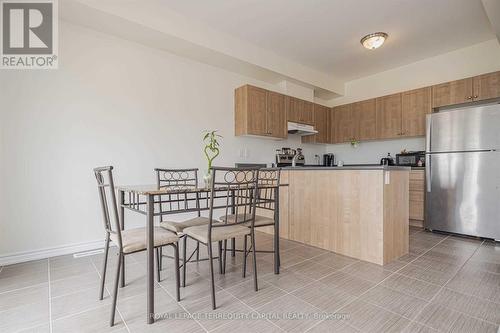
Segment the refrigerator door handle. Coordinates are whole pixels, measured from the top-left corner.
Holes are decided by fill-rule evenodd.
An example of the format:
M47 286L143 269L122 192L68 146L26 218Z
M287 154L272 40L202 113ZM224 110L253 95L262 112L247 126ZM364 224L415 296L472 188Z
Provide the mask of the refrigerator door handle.
M431 150L431 114L427 114L429 115L426 115L426 145L425 166L426 164L425 172L426 186L426 190L427 192L431 192L431 156L432 155L428 154Z

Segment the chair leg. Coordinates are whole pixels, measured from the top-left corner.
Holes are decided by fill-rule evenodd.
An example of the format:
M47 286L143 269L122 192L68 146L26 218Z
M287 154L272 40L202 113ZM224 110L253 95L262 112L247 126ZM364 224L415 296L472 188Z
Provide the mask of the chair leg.
M222 241L219 241L218 243L218 247L219 261L218 259L219 265L219 274L223 274L222 257Z
M160 247L159 250L160 259L159 266L160 271L163 270L163 247Z
M116 309L117 298L118 288L120 278L121 266L123 264L123 260L124 254L120 252L118 262L114 288L112 305L112 309L110 323L110 327L114 326L115 315Z
M186 273L187 257L186 259L187 253L187 236L184 236L183 243L183 262L182 269L183 273L182 278L182 287L185 287L186 285Z
M244 236L243 254L243 260L242 277L245 278L246 276L247 258L247 235Z
M209 258L210 262L211 285L212 305L212 309L215 310L216 308L215 291L214 276L213 261L212 244L210 241L207 245Z
M156 268L157 278L157 282L160 282L160 252L158 246L155 250L156 260Z
M198 242L197 241L196 252L196 261L198 262L200 258L200 254L199 251L200 247L200 243Z
M224 240L223 243L223 273L224 275L226 271L227 255L227 240Z
M172 245L174 248L174 257L175 265L174 263L175 268L176 282L176 296L178 303L180 300L180 278L179 259L179 252L178 243Z
M125 257L123 254L121 261L121 282L120 286L121 288L125 287Z
M236 251L236 240L237 239L233 238L231 240L231 256L234 257L235 257Z
M253 229L251 232L251 236L253 259L254 277L254 283L255 291L258 291L257 271L256 253L255 240L255 234Z
M109 249L110 238L109 237L109 232L106 236L105 246L104 251L104 256L102 272L101 277L101 284L100 289L99 300L103 300L104 289L105 283L106 274L107 264Z

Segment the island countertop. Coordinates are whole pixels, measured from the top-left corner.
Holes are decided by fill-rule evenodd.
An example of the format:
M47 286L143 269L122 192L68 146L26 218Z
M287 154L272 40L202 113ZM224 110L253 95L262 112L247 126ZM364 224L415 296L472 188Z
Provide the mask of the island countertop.
M280 219L279 223L280 237L321 248L352 257L381 265L385 265L402 256L408 254L409 236L409 187L410 167L370 165L350 166L330 167L308 166L282 169L281 182L289 185L280 189Z

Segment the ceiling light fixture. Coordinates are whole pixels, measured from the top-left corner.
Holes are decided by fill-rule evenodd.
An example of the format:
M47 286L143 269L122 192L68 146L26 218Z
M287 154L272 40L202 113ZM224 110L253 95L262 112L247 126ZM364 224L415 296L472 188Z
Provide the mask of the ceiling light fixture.
M363 46L368 49L373 50L378 48L382 46L385 41L388 37L388 34L384 32L377 32L375 33L369 34L363 37L360 41Z

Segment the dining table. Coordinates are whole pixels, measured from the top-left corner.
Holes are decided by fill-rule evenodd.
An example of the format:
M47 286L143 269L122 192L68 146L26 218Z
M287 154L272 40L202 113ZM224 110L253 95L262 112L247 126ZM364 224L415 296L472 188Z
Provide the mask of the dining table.
M150 185L127 185L117 186L120 227L125 231L125 210L145 216L146 234L147 272L147 324L153 324L155 319L154 300L154 230L155 218L166 215L205 211L210 210L211 195L214 197L213 209L221 209L226 207L225 203L216 203L218 197L227 197L227 191L235 191L225 186L217 187L203 186L181 185L161 186L157 184ZM274 253L274 273L279 275L279 189L284 184L264 184L258 186L258 190L273 191L274 199ZM235 239L231 241L231 250L233 257L236 250ZM125 269L125 262L121 267L122 282L124 281ZM233 199L232 206L232 213L234 214L238 205ZM168 205L168 209L163 209L163 205Z

